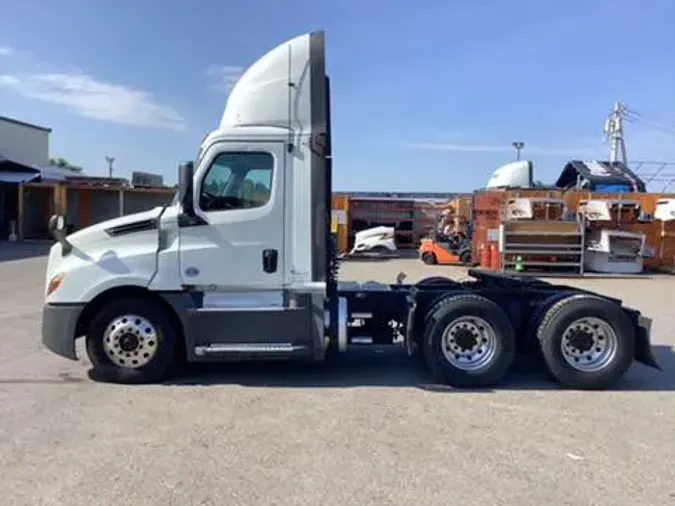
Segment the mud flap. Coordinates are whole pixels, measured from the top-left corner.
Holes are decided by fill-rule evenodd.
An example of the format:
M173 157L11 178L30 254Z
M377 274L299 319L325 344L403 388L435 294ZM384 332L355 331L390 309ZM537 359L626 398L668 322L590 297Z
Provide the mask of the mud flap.
M417 305L413 296L408 298L408 311L406 323L405 335L404 335L406 351L409 357L414 355L416 348L416 343L414 343L415 331L415 323L416 309Z
M651 328L652 320L641 315L639 315L636 329L635 354L635 360L645 365L661 370L660 366L657 362L652 352L650 339L651 335Z

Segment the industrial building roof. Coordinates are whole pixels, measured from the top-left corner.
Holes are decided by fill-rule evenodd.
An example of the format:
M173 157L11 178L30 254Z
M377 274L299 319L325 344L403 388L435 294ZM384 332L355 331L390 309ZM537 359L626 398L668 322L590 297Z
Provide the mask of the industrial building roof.
M53 130L50 128L41 126L23 121L12 118L6 116L0 115L0 121L2 121L30 128L43 131L50 133Z
M60 167L50 166L39 167L26 165L4 157L0 154L0 182L12 183L16 183L34 181L39 179L44 180L61 182L65 180L74 173Z

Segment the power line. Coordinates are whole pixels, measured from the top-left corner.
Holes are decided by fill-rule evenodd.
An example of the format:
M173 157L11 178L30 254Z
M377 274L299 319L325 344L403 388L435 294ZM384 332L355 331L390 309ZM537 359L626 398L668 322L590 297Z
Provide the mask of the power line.
M624 111L626 115L626 119L633 122L638 121L649 125L666 133L669 133L675 135L675 126L670 126L646 117L642 114L632 109L626 108Z

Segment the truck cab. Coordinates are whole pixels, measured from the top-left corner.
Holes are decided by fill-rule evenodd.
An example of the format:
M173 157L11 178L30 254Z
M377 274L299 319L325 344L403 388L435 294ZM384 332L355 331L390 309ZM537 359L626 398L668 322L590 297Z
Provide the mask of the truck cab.
M43 325L45 345L63 356L76 359L74 337L87 333L92 325L103 324L103 352L99 361L141 369L152 360L160 334L176 333L178 323L191 341L185 350L188 358L212 358L232 353L267 355L287 354L321 358L324 352L324 309L327 290L327 246L330 234L330 150L328 77L325 72L324 32L301 35L271 50L245 72L229 96L219 127L203 140L196 162L180 166L178 194L171 205L107 221L66 236L56 218L51 226L60 239L49 252ZM149 318L138 311L140 301L156 313L163 311L177 316L165 325L149 325ZM99 323L98 314L112 303L118 308Z

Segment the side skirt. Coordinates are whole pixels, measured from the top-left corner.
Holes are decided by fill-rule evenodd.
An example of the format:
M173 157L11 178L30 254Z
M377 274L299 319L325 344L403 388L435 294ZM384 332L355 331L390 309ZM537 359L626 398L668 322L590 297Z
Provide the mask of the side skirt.
M320 360L324 359L326 344L325 335L324 299L317 294L293 292L283 294L283 303L278 305L263 304L259 305L228 303L228 297L220 297L220 303L213 304L213 297L200 292L165 292L160 294L174 310L181 320L186 348L187 361L223 361L257 359L267 360L280 359L291 359Z

